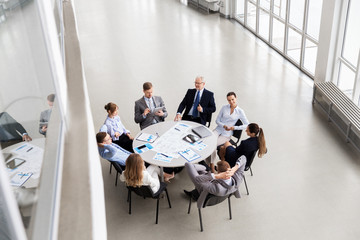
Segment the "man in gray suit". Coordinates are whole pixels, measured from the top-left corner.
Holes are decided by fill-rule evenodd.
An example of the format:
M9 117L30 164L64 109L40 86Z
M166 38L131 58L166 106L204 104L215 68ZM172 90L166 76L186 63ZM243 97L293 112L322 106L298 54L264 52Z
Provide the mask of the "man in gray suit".
M246 162L246 156L241 156L237 161L236 165L231 169L229 165L226 161L218 161L217 166L218 174L211 173L210 171L206 171L205 166L198 164L185 163L185 167L190 178L195 185L195 189L192 191L188 191L184 190L185 194L186 194L196 200L199 208L201 208L206 198L209 193L218 196L224 196L233 193L236 198L240 198L240 194L238 188L241 183L243 179L244 170Z
M164 121L164 120L168 115L164 102L160 96L153 96L153 85L149 82L145 82L143 85L144 96L135 102L135 114L134 118L135 122L140 124L141 130L153 124Z
M49 107L50 108L46 110L42 112L41 112L40 116L39 127L39 133L45 136L46 136L48 126L48 122L49 122L53 106L55 98L55 94L51 94L47 96L47 100Z

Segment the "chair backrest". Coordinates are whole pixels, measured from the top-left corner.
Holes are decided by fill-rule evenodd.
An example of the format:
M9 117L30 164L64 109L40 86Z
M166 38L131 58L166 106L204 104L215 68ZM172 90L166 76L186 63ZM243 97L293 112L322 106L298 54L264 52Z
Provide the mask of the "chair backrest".
M112 166L113 165L117 172L119 172L121 175L122 173L125 168L126 167L122 166L117 162L111 162Z
M209 128L211 123L212 115L213 114L208 114L206 120L207 124L208 122L207 127Z
M144 185L140 187L134 187L128 186L129 189L134 192L138 195L144 197L144 198L148 197L149 198L153 198L154 196L152 191L150 187L151 186L146 185L146 186Z
M204 202L203 207L204 209L207 206L212 206L220 203L227 199L231 194L230 194L223 196L217 196L212 194L208 194Z
M234 129L233 134L232 136L238 139L241 137L242 131L243 130L235 130ZM241 121L239 118L235 124L235 126L238 126L243 125L242 121Z
M250 159L247 159L244 171L248 171L250 168L252 164L258 150L255 150L251 156Z

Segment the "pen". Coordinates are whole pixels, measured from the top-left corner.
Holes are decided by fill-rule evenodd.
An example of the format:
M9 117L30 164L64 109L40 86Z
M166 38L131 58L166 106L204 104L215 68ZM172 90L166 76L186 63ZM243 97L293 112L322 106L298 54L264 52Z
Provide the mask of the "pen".
M175 128L175 130L180 131L178 128Z
M32 147L30 148L25 152L28 152L32 150L34 148Z
M162 155L168 158L169 156L166 155L162 153L159 153Z

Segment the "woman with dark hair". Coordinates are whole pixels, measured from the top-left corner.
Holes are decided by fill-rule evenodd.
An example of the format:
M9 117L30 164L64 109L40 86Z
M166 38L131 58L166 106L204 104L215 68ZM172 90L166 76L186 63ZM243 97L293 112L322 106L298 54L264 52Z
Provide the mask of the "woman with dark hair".
M130 132L130 131L125 128L121 121L119 116L118 115L118 106L114 103L110 102L104 106L105 110L107 111L108 115L104 123L105 126L106 124L107 129L107 133L111 136L112 140L112 142L127 150L128 151L133 152L132 144L133 142L133 137L131 137Z
M246 132L249 137L248 139L241 141L240 145L236 148L232 147L231 143L227 142L222 146L220 150L220 154L221 160L227 161L232 168L234 166L238 158L243 155L249 160L254 152L258 150L258 157L260 158L267 152L265 138L263 130L255 123L251 123L246 127Z
M229 92L227 95L227 100L229 104L224 105L221 109L217 117L216 122L217 126L213 131L218 137L217 142L217 146L221 146L226 142L230 140L234 130L245 130L249 122L245 114L244 110L240 108L237 104L237 98L235 92ZM211 156L210 167L212 172L215 172L214 167L214 162L216 158L216 150ZM236 127L235 125L238 120L241 120L242 125Z

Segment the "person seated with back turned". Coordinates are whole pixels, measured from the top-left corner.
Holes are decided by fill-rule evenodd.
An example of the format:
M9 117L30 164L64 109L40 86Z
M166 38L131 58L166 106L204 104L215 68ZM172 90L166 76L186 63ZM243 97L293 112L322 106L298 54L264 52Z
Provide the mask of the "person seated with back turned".
M103 158L111 162L118 162L121 166L125 166L126 160L129 156L132 153L113 143L111 138L110 135L105 132L100 132L96 134L96 138L98 146L99 155Z
M143 85L144 96L135 102L135 111L134 118L135 122L140 124L140 128L141 130L151 125L159 122L163 122L168 115L164 102L160 96L153 96L153 88L152 83L146 81ZM163 108L158 110L157 108Z
M232 168L234 166L237 160L240 156L245 155L248 160L249 160L254 152L258 150L258 157L260 158L267 152L265 138L263 130L255 123L251 123L246 127L246 132L249 137L248 139L241 141L240 145L235 148L232 146L230 142L226 142L220 149L220 153L219 153L221 161L227 161Z
M6 148L8 146L18 143L22 141L32 141L32 139L28 134L24 127L7 113L8 112L3 112L1 113L0 114L0 140L1 146L2 148Z
M237 161L235 166L232 169L226 161L219 161L217 164L218 174L211 173L210 171L206 171L205 166L198 164L185 163L185 167L190 178L195 185L195 189L191 191L184 190L185 194L192 198L196 201L198 201L198 207L202 207L206 197L209 193L217 196L224 196L229 194L234 193L235 197L239 199L240 195L238 188L241 183L243 179L244 170L246 162L246 156L241 156Z
M126 183L127 186L136 187L140 187L143 185L149 185L153 193L155 193L159 190L160 186L159 176L160 174L160 169L158 166L150 165L146 168L143 160L139 154L132 153L126 161L126 165L125 170L120 176L120 180Z
M107 128L107 132L111 137L114 143L127 150L128 151L133 152L132 144L133 142L133 138L130 134L130 131L125 128L121 121L119 116L118 115L118 106L114 103L110 102L104 106L105 109L108 113L108 115L104 123L105 124Z
M226 142L230 140L234 130L245 130L249 122L245 114L244 110L239 107L238 108L236 94L233 92L229 92L227 95L227 100L229 104L223 106L220 111L218 115L216 120L217 126L213 132L218 136L217 141L217 145L218 147L222 145ZM211 172L215 172L214 166L214 162L216 158L216 149L211 156L210 163ZM241 120L243 124L239 126L234 126L238 120Z
M196 122L205 125L207 120L212 113L216 111L216 107L213 92L209 91L204 88L205 84L204 77L198 76L195 80L195 89L188 89L187 93L180 104L178 108L176 117L175 117L174 121L185 120ZM181 118L181 115L185 108L185 112Z
M46 136L48 126L48 122L49 122L53 106L55 98L55 94L51 94L47 96L47 101L50 108L46 110L41 112L40 116L39 127L39 133L45 136Z

